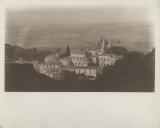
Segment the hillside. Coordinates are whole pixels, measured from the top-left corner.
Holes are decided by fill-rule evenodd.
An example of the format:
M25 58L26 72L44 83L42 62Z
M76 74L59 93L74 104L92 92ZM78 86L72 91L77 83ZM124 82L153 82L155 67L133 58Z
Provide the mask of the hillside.
M44 51L39 50L36 48L25 48L27 49L17 46L18 45L13 46L9 44L5 44L5 55L7 60L11 60L14 61L20 58L21 57L25 60L31 61L32 60L38 60L40 62L44 61L44 57L50 54L51 54L51 52L47 50L42 50Z

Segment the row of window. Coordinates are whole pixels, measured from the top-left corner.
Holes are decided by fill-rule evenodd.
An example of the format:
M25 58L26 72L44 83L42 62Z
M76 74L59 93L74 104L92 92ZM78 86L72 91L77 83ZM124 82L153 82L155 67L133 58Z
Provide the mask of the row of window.
M77 66L87 66L87 62L74 62L74 65Z
M109 63L99 63L100 67L101 66L113 65L114 63L115 62L111 62Z
M76 72L78 74L83 74L83 73L87 75L94 75L95 77L96 73L96 70L90 69L85 69L87 70L83 69L77 69Z
M58 68L60 66L56 65L41 65L41 68Z
M72 59L79 60L83 60L87 58L84 57L72 56Z

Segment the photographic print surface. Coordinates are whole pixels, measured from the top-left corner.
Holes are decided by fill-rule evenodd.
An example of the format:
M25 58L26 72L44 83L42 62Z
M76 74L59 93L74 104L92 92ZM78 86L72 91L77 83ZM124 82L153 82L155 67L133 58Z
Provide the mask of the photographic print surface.
M78 7L56 8L17 9L6 9L6 26L5 61L5 91L10 92L154 92L155 66L155 55L153 25L147 10L143 8L109 7Z

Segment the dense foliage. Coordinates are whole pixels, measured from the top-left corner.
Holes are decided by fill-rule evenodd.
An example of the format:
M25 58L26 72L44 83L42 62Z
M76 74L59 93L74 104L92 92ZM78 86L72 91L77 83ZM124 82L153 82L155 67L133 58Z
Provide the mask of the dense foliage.
M71 47L67 46L66 49L65 53L61 53L59 56L62 58L63 57L67 57L71 55L70 48Z
M107 90L115 91L113 90L120 91L153 91L154 89L154 60L153 62L154 56L154 51L152 51L152 52L145 56L137 52L131 52L126 55L122 60L117 61L117 63L113 66L109 67L105 67L103 71L103 74L97 79L97 83L99 83L100 82L103 87ZM111 86L106 86L106 83L110 85L113 85Z
M128 51L126 48L118 46L113 46L106 50L107 53L113 53L119 55L125 55L129 52Z
M37 60L40 62L44 61L44 59L47 55L51 54L51 52L46 50L41 51L36 48L30 48L26 49L15 45L16 46L13 46L9 44L5 44L5 53L6 59L14 61L20 59L18 58L23 58L23 59L28 61Z

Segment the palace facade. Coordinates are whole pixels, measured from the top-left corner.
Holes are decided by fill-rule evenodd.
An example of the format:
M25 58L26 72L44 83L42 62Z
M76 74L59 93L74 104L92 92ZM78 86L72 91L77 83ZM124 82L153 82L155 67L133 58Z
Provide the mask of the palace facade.
M114 54L103 54L105 55L100 55L99 58L99 66L103 66L102 67L109 65L108 66L114 65L116 61L121 59L124 57L120 55L119 56Z
M104 67L108 65L110 66L115 64L117 60L119 60L123 58L123 56L121 55L117 55L113 53L107 53L107 50L112 47L111 42L110 40L102 39L100 39L97 43L94 50L90 50L78 52L71 52L70 56L60 57L57 53L56 55L52 54L46 57L44 63L38 64L38 66L36 66L36 70L40 73L45 74L45 75L58 80L63 79L63 72L65 72L65 71L74 73L75 75L82 76L86 76L87 78L91 80L95 80L98 74L101 74ZM86 52L90 53L90 56L88 56L87 57Z
M71 53L71 59L73 63L74 66L77 67L87 67L88 65L87 57L86 57L84 53Z

